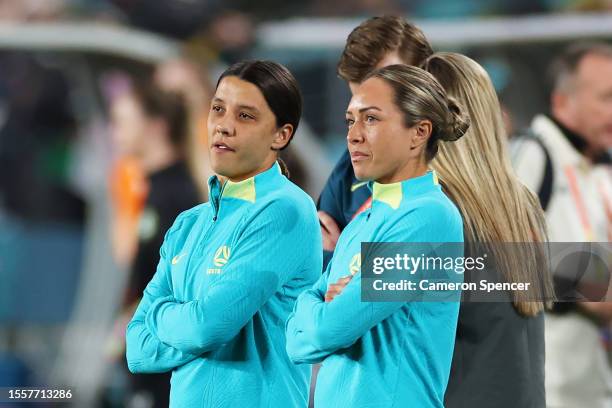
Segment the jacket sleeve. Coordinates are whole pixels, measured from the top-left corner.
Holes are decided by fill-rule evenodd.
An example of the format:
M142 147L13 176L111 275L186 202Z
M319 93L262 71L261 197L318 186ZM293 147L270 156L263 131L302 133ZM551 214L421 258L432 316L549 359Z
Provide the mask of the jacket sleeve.
M361 273L357 273L340 294L327 304L324 300L324 295L327 285L327 276L322 277L312 289L303 293L298 297L294 310L287 323L287 352L294 363L313 363L321 361L328 355L352 345L369 330L409 303L403 302L361 302ZM462 242L462 228L460 224L453 228L448 228L443 218L432 216L422 216L416 213L395 225L383 239L388 242ZM455 229L454 234L441 237L437 231L447 231Z
M403 306L405 302L361 302L361 274L356 274L343 291L327 304L324 300L324 293L319 292L319 288L314 288L301 294L298 298L294 311L287 323L287 352L294 363L317 363L336 351L350 346L354 343L369 330Z
M135 313L126 330L126 357L129 370L133 373L157 373L170 371L195 359L197 355L181 351L160 341L145 325L145 318L150 307L156 300L171 297L172 293L170 275L170 266L166 257L169 237L172 229L168 232L160 250L160 260L155 275L144 290L143 297L138 306Z
M308 316L303 315L310 313L310 305L324 301L325 294L328 285L329 267L328 269L320 278L311 289L304 291L298 298L293 311L288 318L286 325L286 349L289 356L294 363L308 363L312 364L321 362L329 353L314 347L303 334L303 330L298 322L304 322L308 320Z
M321 236L313 204L309 214L301 214L293 204L278 199L252 219L238 239L220 276L194 300L182 303L170 298L162 298L154 302L146 318L147 327L164 342L184 352L199 354L215 349L234 338L260 308L291 279L307 279L310 283L321 269Z

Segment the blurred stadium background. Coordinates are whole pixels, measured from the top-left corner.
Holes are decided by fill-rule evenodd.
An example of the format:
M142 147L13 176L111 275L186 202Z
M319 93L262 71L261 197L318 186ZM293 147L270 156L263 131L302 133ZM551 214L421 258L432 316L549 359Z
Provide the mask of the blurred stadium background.
M335 67L348 32L367 16L400 12L422 27L436 49L458 51L477 59L489 72L506 109L509 129L516 131L525 128L535 113L547 110L546 66L558 51L576 39L612 40L612 0L335 0L286 1L202 0L0 0L0 386L70 386L75 392L74 406L125 406L126 378L113 369L118 354L116 322L129 267L112 251L113 206L135 207L128 217L138 218L138 194L133 193L129 174L123 178L114 176L116 157L109 121L109 105L125 78L147 75L167 61L182 59L195 66L204 78L200 86L208 90L222 68L244 58L268 58L286 64L300 81L305 99L304 117L290 157L298 182L316 199L345 142L344 110L349 99L348 87L336 76Z

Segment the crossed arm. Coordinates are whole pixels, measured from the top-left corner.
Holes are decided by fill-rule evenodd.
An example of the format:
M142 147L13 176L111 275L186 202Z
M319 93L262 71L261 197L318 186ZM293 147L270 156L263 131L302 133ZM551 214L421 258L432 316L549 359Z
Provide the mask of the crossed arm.
M215 349L233 339L263 305L289 280L298 275L300 271L312 263L320 271L320 262L311 263L313 256L321 256L320 237L314 234L318 234L318 225L313 215L310 223L295 222L295 210L283 204L279 203L272 213L256 217L245 229L232 252L230 260L223 267L223 273L215 278L214 282L197 293L194 300L186 302L180 302L170 296L160 297L152 303L145 319L145 328L162 342L183 353L199 355ZM304 244L299 246L294 245L298 239ZM312 276L311 270L304 276Z
M145 318L153 303L158 299L170 297L172 293L169 281L169 265L165 256L165 249L162 245L160 252L161 258L155 275L146 288L134 316L126 328L126 356L129 369L132 373L157 373L170 371L193 360L198 357L196 354L186 353L164 343L146 327Z
M302 293L298 298L293 312L289 317L286 325L287 351L291 359L296 363L317 363L339 350L349 347L370 330L404 306L407 302L361 302L361 273L357 273L338 294L338 283L328 286L328 278L333 263L333 259L326 271L312 288ZM445 229L435 228L440 220L445 221L434 212L427 214L416 212L400 222L396 223L387 233L384 239L388 242L462 242L462 230L460 225L449 234Z
M328 270L313 287L300 295L286 324L287 352L294 363L316 363L321 361L338 350L349 347L368 331L403 306L403 302L361 302L361 278L360 274L355 275L340 294L336 295L332 301L325 302L325 295L327 288Z

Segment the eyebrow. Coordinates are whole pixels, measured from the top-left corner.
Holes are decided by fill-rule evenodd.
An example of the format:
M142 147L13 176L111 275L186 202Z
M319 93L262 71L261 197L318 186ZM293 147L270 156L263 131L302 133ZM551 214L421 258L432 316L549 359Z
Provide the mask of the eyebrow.
M242 104L243 105L238 105L238 109L243 109L252 111L255 113L259 113L259 109L258 109L255 107L250 105L246 105ZM215 96L214 98L213 96L212 102L218 102L225 103L225 101L224 100L220 98Z
M248 105L238 105L238 108L241 109L249 110L254 112L255 113L259 113L259 111L256 107Z
M358 110L358 113L362 113L369 110L373 110L382 111L379 107L375 106L369 106L362 108ZM353 114L348 110L345 112L348 114Z

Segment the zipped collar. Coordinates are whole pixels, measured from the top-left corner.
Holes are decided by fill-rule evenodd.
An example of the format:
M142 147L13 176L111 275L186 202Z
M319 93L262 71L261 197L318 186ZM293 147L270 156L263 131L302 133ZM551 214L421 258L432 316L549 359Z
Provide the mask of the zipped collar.
M439 182L436 172L432 170L421 176L394 183L384 184L372 181L368 182L368 187L372 192L372 198L373 202L378 202L383 203L389 206L394 210L398 209L403 201L413 196L439 188Z
M222 200L229 199L235 199L250 203L255 203L258 195L274 187L283 176L279 165L276 161L269 169L249 178L239 182L233 182L229 179L222 184L216 175L210 177L208 181L209 191L209 199L215 212L215 221Z

